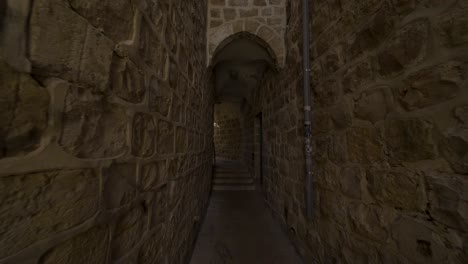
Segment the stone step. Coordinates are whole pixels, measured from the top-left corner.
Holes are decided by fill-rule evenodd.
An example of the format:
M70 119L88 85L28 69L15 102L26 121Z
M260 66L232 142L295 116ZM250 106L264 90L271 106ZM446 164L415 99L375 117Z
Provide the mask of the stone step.
M220 178L216 177L213 182L215 183L213 184L252 184L253 182L253 178Z
M228 185L214 184L212 188L213 191L253 191L255 190L255 186L253 185Z

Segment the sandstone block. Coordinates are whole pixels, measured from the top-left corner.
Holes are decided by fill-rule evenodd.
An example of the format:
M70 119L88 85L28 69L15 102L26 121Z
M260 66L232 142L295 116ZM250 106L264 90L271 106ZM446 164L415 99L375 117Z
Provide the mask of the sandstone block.
M409 76L405 81L405 85L398 88L398 96L400 101L407 110L413 110L427 107L438 104L453 98L460 92L466 70L466 64L458 62L450 62L444 64L424 69Z
M99 158L112 157L124 153L126 148L127 117L125 112L122 107L105 102L101 96L93 94L89 91L74 87L67 92L65 112L63 118L63 127L60 140L60 144L67 152L80 158Z
M342 85L345 92L353 92L361 90L368 84L374 81L374 74L372 66L370 62L366 61L353 66L345 72Z
M110 167L103 170L104 179L103 186L103 204L106 209L116 209L133 202L136 196L136 177L137 179L136 165L131 163L118 163L110 165Z
M78 80L82 85L95 88L100 91L104 91L108 86L108 81L114 46L113 42L97 30L91 26L88 26L81 58Z
M362 195L362 188L361 183L363 182L364 174L362 170L358 167L344 167L341 172L341 176L339 177L341 190L346 196L357 199L360 199Z
M22 153L31 151L37 148L40 142L43 131L46 129L48 120L49 100L49 95L46 89L42 87L33 79L27 74L18 73L4 63L0 63L0 80L2 80L0 84L0 157L17 155Z
M78 76L80 65L81 55L88 26L85 20L71 10L60 0L39 0L34 2L31 15L30 24L30 58L33 68L33 72L40 75L60 77L69 80L76 80Z
M378 54L379 71L380 75L384 76L393 75L402 71L406 67L422 60L426 54L426 46L428 42L428 23L424 20L418 20L407 25L398 31L383 51Z
M69 0L70 4L75 11L85 18L95 27L102 30L104 34L108 36L113 40L117 42L123 41L131 38L135 10L130 0L119 0L113 1L111 5L104 1L96 0Z
M176 153L182 153L186 151L187 149L187 132L185 128L181 127L177 127L176 130Z
M353 231L372 240L381 242L386 241L388 234L386 228L382 222L380 218L382 217L382 209L378 207L370 207L360 203L352 203L349 207L348 213L349 217L350 224Z
M114 56L112 64L111 77L111 88L114 93L120 98L129 102L133 103L137 103L141 102L144 98L145 94L145 86L144 77L140 69L131 61L127 59L122 59L117 56Z
M103 263L107 261L108 244L109 236L109 232L108 228L100 227L95 227L63 243L53 248L47 252L40 258L39 263L50 264L61 263L80 264L84 263L97 264Z
M382 169L375 169L377 168L367 170L367 187L372 196L378 201L400 209L416 211L423 211L426 206L426 198L424 181L422 176L416 172L402 168Z
M452 228L459 230L466 230L468 227L468 195L465 190L468 188L466 181L461 175L450 175L431 173L428 178L428 185L430 192L428 193L429 205L428 209L432 216L436 221Z
M418 119L392 119L385 122L385 139L387 147L390 151L390 156L396 161L405 161L409 162L434 158L436 155L436 151L433 136L433 126L426 121Z
M133 120L132 137L132 154L139 157L148 157L153 155L155 151L155 141L156 125L152 115L141 113L136 113Z
M142 206L137 207L133 208L119 219L118 219L113 233L112 242L112 259L116 260L120 258L126 254L135 247L137 243L142 239L143 232L145 225L145 214L144 210Z
M357 101L355 107L355 116L361 119L370 121L374 123L381 120L384 120L389 112L392 108L392 102L391 93L387 87L377 89L368 91L361 93L360 97Z
M347 154L350 161L359 163L364 164L368 164L382 162L384 158L383 147L382 141L380 136L374 128L359 127L355 127L347 130L346 134L347 148Z
M463 133L451 135L445 138L440 142L439 147L443 156L449 161L453 168L455 172L463 174L468 173L468 132L464 131Z
M243 7L244 7L248 6L249 2L248 0L227 0L228 6Z
M97 211L99 204L99 180L92 170L69 170L67 171L50 171L4 177L0 179L0 197L2 212L0 223L0 258L4 258L41 240L46 239L57 233L65 231L82 223L93 216Z
M166 159L161 161L153 162L154 163L145 164L142 169L142 173L141 176L143 189L146 190L159 187L166 183L167 177L169 173L168 171L168 167L166 163Z
M394 224L392 232L397 244L399 252L414 263L439 263L444 261L447 256L447 250L442 243L442 238L423 223L406 217L403 217Z
M158 153L163 154L170 154L174 153L174 138L175 140L174 131L174 126L170 123L166 121L162 120L158 120L158 125L157 146Z

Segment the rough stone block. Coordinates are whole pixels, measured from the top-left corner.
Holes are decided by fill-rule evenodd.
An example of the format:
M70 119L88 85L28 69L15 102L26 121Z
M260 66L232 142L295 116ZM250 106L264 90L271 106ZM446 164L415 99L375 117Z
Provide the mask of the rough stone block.
M117 42L123 41L131 38L131 34L133 29L133 24L135 9L130 0L119 0L113 1L111 5L104 1L96 0L69 0L71 7L79 14L85 18L95 27L102 30L104 34L108 36L113 40Z
M148 157L153 155L155 151L155 143L156 125L153 116L148 114L140 113L136 113L133 120L132 137L132 154L139 157Z
M360 203L352 203L349 207L348 213L349 217L349 221L351 225L352 230L357 233L370 239L376 241L386 241L388 234L384 222L379 218L383 217L382 213L382 209L378 207L370 207Z
M119 219L117 221L114 230L112 238L112 259L116 260L120 258L126 254L135 247L137 243L142 239L143 232L145 225L145 214L144 210L142 206L137 207L133 208Z
M149 95L149 106L150 110L160 113L163 117L168 117L170 108L172 104L172 93L171 88L168 84L164 82L160 82L155 78L153 78L150 84Z
M104 177L103 188L103 204L106 209L114 209L119 208L133 202L136 196L136 181L137 177L136 166L135 164L115 163L117 164L112 164L109 168L105 168L102 173Z
M80 264L85 263L96 264L105 263L107 259L109 232L108 228L100 227L95 227L47 251L40 259L38 263L50 264L61 263Z
M373 68L370 62L366 61L358 64L350 68L345 72L342 85L345 92L353 92L361 90L368 84L372 83L374 79L374 75Z
M108 86L108 81L114 46L113 42L97 30L91 26L88 26L86 37L81 57L79 73L78 79L79 83L85 86L95 88L100 91L104 91Z
M186 129L181 127L177 127L176 130L176 153L182 153L186 151L187 149L187 133Z
M449 47L455 47L463 45L468 43L468 21L467 12L465 8L460 10L454 11L446 13L444 15L438 23L437 28L438 33L442 38L444 44Z
M30 58L33 68L33 72L40 75L60 77L69 80L76 80L79 73L81 57L88 25L84 19L67 7L63 1L59 0L36 0L33 5L30 22L30 41L29 45L30 49Z
M92 170L65 170L63 171L56 171L40 172L31 174L11 176L0 178L0 197L2 212L0 220L0 258L4 258L41 240L46 239L57 233L65 231L82 223L93 216L97 211L99 204L99 180Z
M441 237L423 223L407 217L403 217L395 223L392 229L392 234L396 241L399 252L411 261L415 263L441 263L447 258L447 250L443 244Z
M390 92L388 87L383 87L361 93L361 94L355 105L355 115L359 118L365 120L370 121L374 123L381 120L384 120L389 112L391 111L393 105L392 104L391 92Z
M133 103L137 103L141 102L144 98L145 94L145 86L144 77L140 69L131 61L127 59L122 59L115 55L112 62L111 79L111 88L114 93L120 98L129 102Z
M166 160L161 160L163 161L159 161L148 164L145 164L142 169L141 179L143 188L145 190L156 188L166 183L168 174L169 174L167 165L166 164Z
M442 140L439 144L439 148L442 154L450 163L455 172L463 174L468 173L468 132L466 130L458 134L455 134L448 136Z
M113 157L125 152L126 148L127 120L126 114L122 107L105 102L101 96L90 93L90 91L75 87L68 91L66 98L66 105L63 120L63 127L60 140L60 144L67 152L80 158L98 158Z
M355 127L347 130L346 136L347 146L347 154L350 161L359 163L364 164L369 164L382 162L384 158L383 145L380 136L374 128Z
M459 62L451 62L424 69L411 75L405 80L405 85L398 88L398 96L400 101L407 110L413 110L427 107L441 103L457 96L461 89L461 86L465 77L465 73L467 68L466 64Z
M436 157L436 146L433 137L433 128L432 124L426 121L418 119L392 119L385 122L385 140L391 157L396 161L401 161L412 162L420 160L431 159Z
M159 120L158 123L157 147L157 149L159 154L165 154L165 155L174 153L174 138L175 140L174 131L174 126L170 123L166 121L162 120Z
M428 32L428 22L424 20L417 20L410 23L398 31L383 51L378 54L379 71L380 75L385 76L393 75L399 73L406 67L422 60L426 54L429 33Z
M0 157L16 155L36 149L40 143L42 134L47 126L49 105L49 95L46 89L42 87L33 79L27 74L18 73L7 65L0 62L0 102Z
M358 167L344 167L341 172L341 176L339 177L341 190L346 196L357 199L360 199L362 195L362 188L361 184L362 184L364 178L364 174L362 170Z
M416 211L423 211L426 206L426 200L425 187L423 178L419 173L402 168L393 168L391 169L369 169L367 172L367 187L372 196L378 201L400 209Z
M432 217L438 222L455 229L460 230L466 230L468 227L468 195L465 190L468 188L468 184L462 175L449 175L432 173L427 178L429 190L428 196L429 202L429 207L428 209Z

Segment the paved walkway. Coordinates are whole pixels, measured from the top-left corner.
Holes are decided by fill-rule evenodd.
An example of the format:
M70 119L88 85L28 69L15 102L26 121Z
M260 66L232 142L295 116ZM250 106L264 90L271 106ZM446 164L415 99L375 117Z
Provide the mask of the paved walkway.
M261 195L256 191L234 191L213 191L207 214L197 241L195 249L192 257L191 264L291 264L302 263L298 255L286 235L272 216L269 210L266 206Z

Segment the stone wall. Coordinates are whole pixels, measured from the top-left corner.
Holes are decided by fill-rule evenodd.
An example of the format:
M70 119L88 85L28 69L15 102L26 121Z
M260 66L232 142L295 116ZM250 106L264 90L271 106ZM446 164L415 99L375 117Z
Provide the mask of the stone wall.
M285 0L209 0L208 11L208 61L210 61L216 50L221 45L222 47L224 41L237 33L244 32L248 32L257 36L268 43L280 65L283 65L285 56L284 37L286 19Z
M0 2L0 46L0 263L187 263L201 218L206 207L211 177L213 118L213 96L206 72L206 1L130 0L105 1L97 0L9 0Z
M241 160L243 132L242 125L243 116L241 112L241 108L239 103L232 103L226 102L215 105L215 113L214 118L215 122L214 133L214 140L216 157L232 160Z
M286 36L286 67L279 73L273 73L265 81L258 105L264 114L265 166L265 188L268 202L288 228L304 254L314 263L464 263L468 261L467 251L468 199L465 194L468 187L467 172L468 131L467 122L468 91L467 74L468 49L467 24L468 6L464 0L436 1L427 0L409 1L322 1L313 1L310 11L312 19L311 28L313 42L311 46L312 76L314 171L314 215L312 219L304 218L304 171L302 141L302 89L300 52L301 10L300 1L288 1L288 29Z

